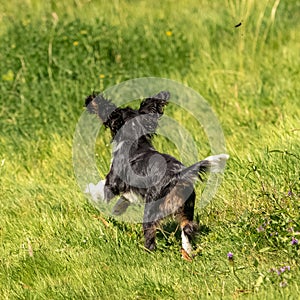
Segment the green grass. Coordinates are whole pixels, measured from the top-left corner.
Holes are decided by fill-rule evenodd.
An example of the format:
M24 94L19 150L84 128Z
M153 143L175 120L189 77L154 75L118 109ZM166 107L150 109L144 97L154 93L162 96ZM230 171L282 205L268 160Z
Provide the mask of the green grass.
M193 0L186 2L113 1L110 5L107 1L19 1L0 3L0 210L0 293L2 299L228 299L237 297L259 299L299 299L299 245L291 245L292 237L300 238L299 198L300 128L299 71L300 9L298 1L199 1ZM210 205L195 213L202 232L195 242L198 253L192 263L181 260L179 232L171 221L167 221L159 233L157 251L149 255L144 250L140 224L130 224L118 222L103 215L91 205L80 191L74 175L72 161L72 143L76 124L83 110L84 98L94 90L103 90L125 80L143 76L153 76L169 78L185 84L199 92L209 103L221 122L230 158L221 188ZM106 171L110 160L110 150L99 138L97 152L106 165L100 170L102 176ZM165 113L185 124L191 121L171 106ZM165 151L176 156L176 148L159 137L155 143ZM206 155L207 143L202 134L199 144L201 154ZM280 275L270 271L287 265L291 268ZM229 251L234 253L234 266L226 259ZM197 139L199 128L191 126L191 134ZM233 27L241 21L241 27Z

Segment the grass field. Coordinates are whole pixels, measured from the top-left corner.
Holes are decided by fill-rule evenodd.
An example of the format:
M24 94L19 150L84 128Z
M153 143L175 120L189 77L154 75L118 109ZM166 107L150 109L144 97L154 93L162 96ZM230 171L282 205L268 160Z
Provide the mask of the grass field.
M89 1L85 0L59 1L16 0L0 2L0 146L0 293L2 299L299 299L300 227L299 209L300 205L300 67L300 5L298 0L174 1ZM72 143L77 122L82 112L85 97L94 90L100 91L128 79L149 76L173 79L194 89L206 99L218 117L223 129L230 158L221 187L211 204L195 213L201 229L196 241L197 255L191 263L180 258L180 232L175 230L172 221L167 221L158 234L158 249L152 254L144 252L141 225L118 222L102 214L89 203L77 185L72 165ZM110 161L110 147L105 145L96 149L99 157L108 164L99 171L105 174ZM172 106L165 114L177 116L183 124L190 122ZM176 156L176 148L164 144L158 137L156 143L169 153ZM191 126L191 134L196 137L199 128ZM198 150L206 156L207 140L203 140L204 150ZM226 256L230 251L234 256L234 264Z

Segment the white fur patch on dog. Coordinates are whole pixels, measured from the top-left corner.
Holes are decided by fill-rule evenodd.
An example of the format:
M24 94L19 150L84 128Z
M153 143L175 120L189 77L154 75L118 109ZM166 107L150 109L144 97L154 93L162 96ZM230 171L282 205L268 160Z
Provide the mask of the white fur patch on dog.
M137 194L131 191L129 192L127 192L122 195L125 198L129 201L131 202L129 203L137 204L141 202L142 202L141 196L140 196Z
M107 180L100 180L96 185L92 183L89 183L86 188L85 191L86 194L90 194L93 200L96 201L100 201L98 200L104 201L104 191L105 181ZM133 203L137 204L142 202L142 200L140 196L135 193L131 191L129 192L127 192L122 195L125 198L131 203Z
M210 156L204 159L204 160L209 161L211 165L210 168L210 172L215 173L216 173L224 171L225 165L226 165L226 161L229 159L229 155L227 154L220 154L216 155Z
M85 193L90 194L93 200L96 201L100 201L98 200L104 201L104 190L105 180L100 180L95 186L93 183L89 183L86 188L85 191Z
M192 251L192 247L189 240L188 236L185 234L183 230L182 230L181 234L182 242L182 248L190 255Z

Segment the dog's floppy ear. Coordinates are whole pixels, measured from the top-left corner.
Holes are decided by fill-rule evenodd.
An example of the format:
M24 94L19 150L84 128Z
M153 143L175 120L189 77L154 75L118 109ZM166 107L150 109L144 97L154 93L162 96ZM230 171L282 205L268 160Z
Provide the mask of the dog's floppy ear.
M96 95L94 92L93 94L88 96L85 100L85 106L87 109L89 113L98 115L98 117L103 121L101 122L105 123L113 111L115 111L117 107L110 101L104 98L102 94Z
M139 113L144 114L154 113L163 114L163 110L164 106L168 103L168 99L170 98L170 93L167 91L162 91L157 94L151 97L144 99L141 104L139 109Z

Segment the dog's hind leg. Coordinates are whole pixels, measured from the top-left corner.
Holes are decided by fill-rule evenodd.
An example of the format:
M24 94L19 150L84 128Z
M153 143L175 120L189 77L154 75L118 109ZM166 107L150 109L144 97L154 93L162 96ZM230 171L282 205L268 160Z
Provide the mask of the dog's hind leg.
M156 234L157 222L149 222L147 223L143 223L143 230L145 242L144 243L145 248L151 251L155 250L156 246Z
M183 207L180 208L176 214L176 217L180 224L181 229L182 247L188 254L191 254L192 250L191 240L197 231L198 227L196 223L194 222L193 221L194 214L195 196L195 192L193 191L192 193L185 202L184 201Z
M144 238L145 239L144 244L145 248L151 251L156 249L156 230L159 223L162 218L161 214L159 210L159 207L155 201L149 201L146 196L146 202L144 210L143 224L143 228Z

